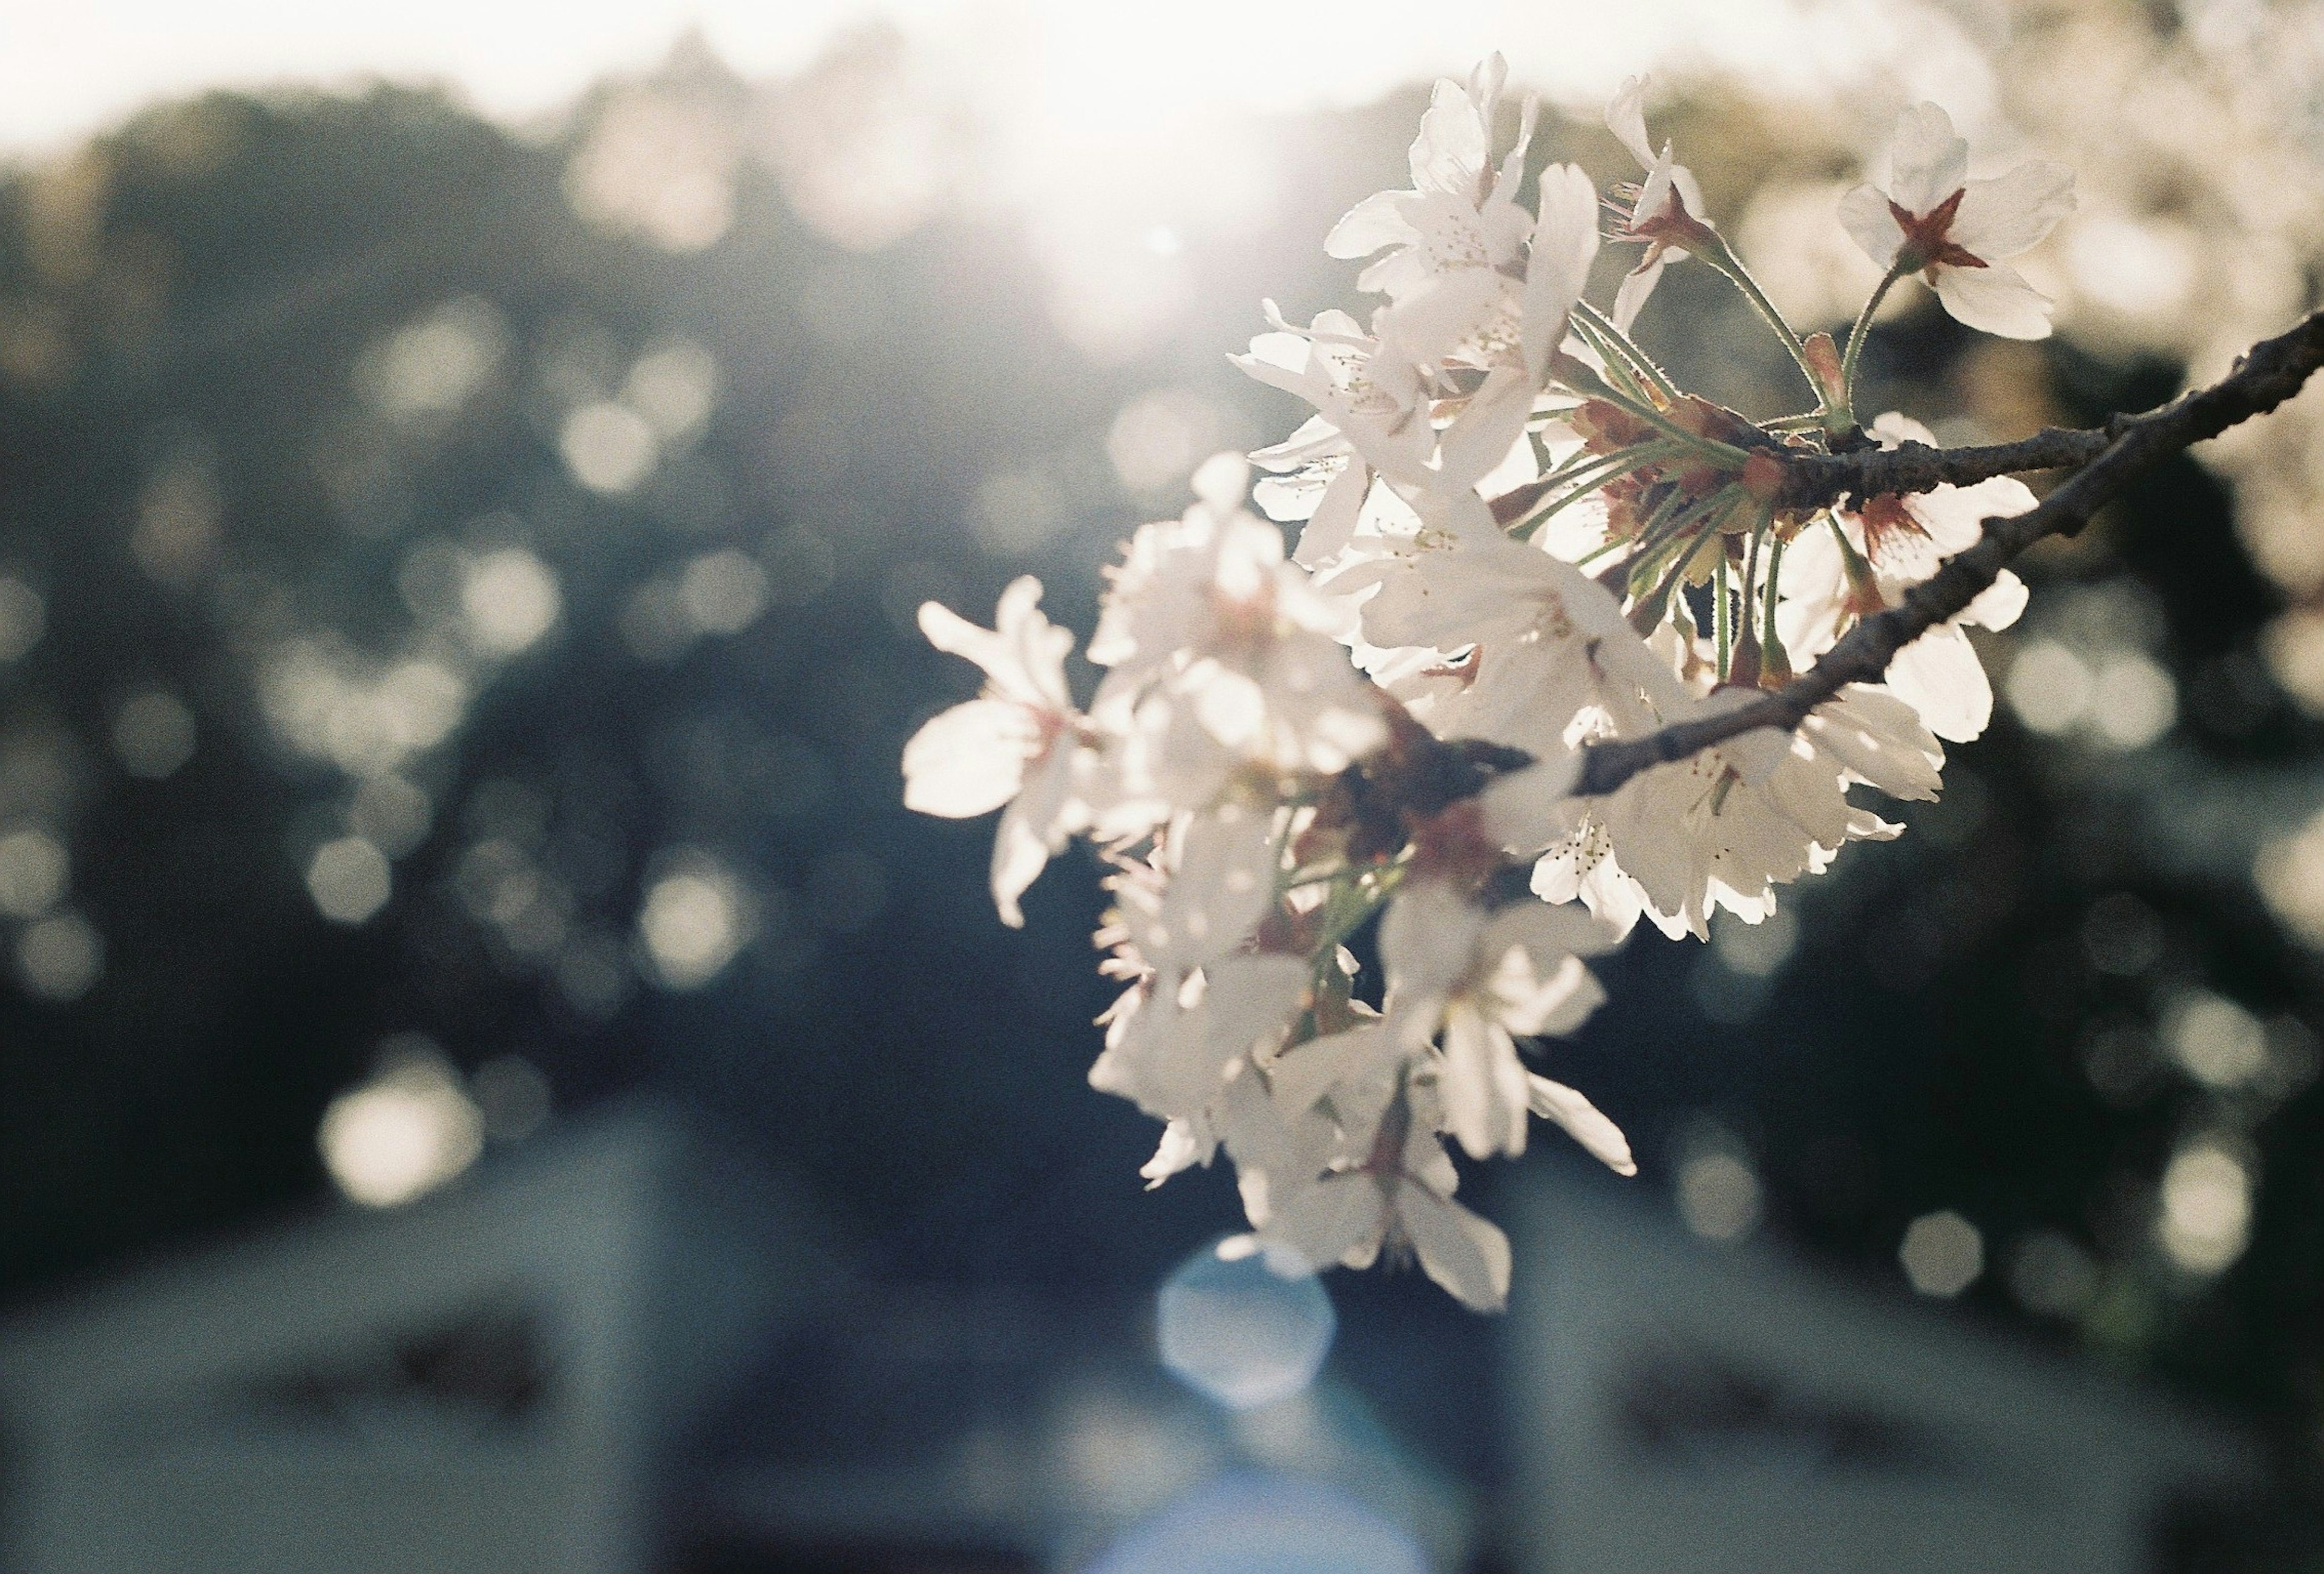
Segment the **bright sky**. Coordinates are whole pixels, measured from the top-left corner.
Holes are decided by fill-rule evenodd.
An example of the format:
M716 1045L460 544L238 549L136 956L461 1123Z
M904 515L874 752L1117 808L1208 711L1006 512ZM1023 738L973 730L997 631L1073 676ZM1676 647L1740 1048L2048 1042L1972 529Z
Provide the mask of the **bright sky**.
M727 60L749 76L788 71L809 60L835 30L878 17L964 62L1002 47L1038 64L1050 107L1222 100L1272 106L1367 98L1415 76L1460 69L1493 48L1506 49L1519 78L1560 97L1600 95L1624 73L1659 62L1705 60L1794 83L1851 73L1876 60L1909 76L1960 67L1959 38L1935 39L1916 8L1858 0L1174 0L1163 6L1124 0L403 0L369 6L336 0L0 0L0 152L36 153L59 148L152 102L217 86L351 85L367 77L450 81L487 113L517 119L555 109L598 75L650 65L687 26L698 26Z

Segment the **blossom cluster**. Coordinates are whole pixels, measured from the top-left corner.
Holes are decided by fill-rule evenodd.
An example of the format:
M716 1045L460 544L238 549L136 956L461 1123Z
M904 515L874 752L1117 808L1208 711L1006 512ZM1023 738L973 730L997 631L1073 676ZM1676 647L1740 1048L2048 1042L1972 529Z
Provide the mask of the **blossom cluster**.
M1084 707L1066 683L1072 636L1043 617L1035 579L1010 585L989 631L931 603L919 615L928 639L984 669L984 693L928 721L904 752L907 805L952 817L1001 811L991 881L1004 922L1048 859L1080 836L1111 866L1103 970L1122 983L1091 1080L1166 1123L1148 1182L1225 1155L1237 1168L1252 1249L1286 1250L1316 1267L1408 1256L1468 1306L1501 1306L1511 1270L1503 1233L1457 1201L1453 1157L1520 1154L1538 1116L1620 1174L1637 1168L1621 1131L1581 1092L1534 1069L1529 1041L1572 1032L1604 998L1585 961L1619 943L1642 917L1672 937L1703 936L1714 911L1758 923L1785 884L1826 868L1848 842L1899 834L1854 788L1906 800L1936 796L1946 742L1975 739L1989 720L1993 695L1966 627L2006 628L2025 601L2012 575L1904 649L1880 683L1847 686L1787 734L1762 728L1635 775L1606 796L1578 794L1581 750L1714 713L1790 677L2034 497L2014 479L1802 507L1786 502L1787 457L1930 437L1895 415L1859 428L1851 407L1855 356L1880 294L1915 273L1969 327L2024 337L2048 332L2048 303L2007 265L2071 207L2070 174L2039 162L1978 181L1941 109L1920 105L1899 124L1887 184L1850 192L1839 216L1886 274L1844 348L1784 321L1715 225L1695 177L1646 135L1643 79L1626 84L1606 117L1640 176L1607 192L1573 164L1528 168L1536 101L1517 102L1514 142L1495 154L1509 90L1498 56L1462 82L1439 81L1410 152L1410 186L1359 202L1325 239L1377 302L1367 321L1331 309L1299 327L1275 310L1238 365L1314 410L1284 443L1204 465L1184 517L1139 529L1115 571L1086 657L1104 674ZM1758 422L1681 391L1629 336L1666 268L1692 259L1734 282L1798 363L1814 409ZM1585 296L1602 244L1642 247L1605 311ZM1365 979L1350 944L1370 935L1382 977Z

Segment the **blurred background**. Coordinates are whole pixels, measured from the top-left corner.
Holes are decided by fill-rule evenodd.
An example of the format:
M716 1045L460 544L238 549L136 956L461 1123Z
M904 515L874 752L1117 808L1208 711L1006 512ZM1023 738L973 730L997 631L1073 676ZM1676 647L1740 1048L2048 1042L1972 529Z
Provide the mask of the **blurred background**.
M12 13L0 80L0 1557L23 1569L1370 1569L2324 1568L2324 393L2174 463L2082 536L2029 558L2033 611L1985 649L2004 703L1900 842L1854 847L1767 924L1678 946L1643 932L1600 968L1611 1003L1549 1059L1626 1127L1643 1159L1636 1182L1579 1174L1554 1143L1465 1181L1518 1247L1512 1313L1474 1319L1412 1273L1287 1282L1230 1272L1204 1248L1240 1218L1222 1172L1140 1190L1153 1124L1094 1091L1096 867L1064 859L1003 931L983 885L991 829L904 813L897 757L918 723L973 688L911 626L930 596L982 620L1009 578L1038 573L1054 615L1086 632L1117 540L1177 510L1203 457L1279 438L1303 413L1228 367L1272 296L1295 319L1356 299L1320 238L1353 200L1397 184L1428 80L1499 48L1550 106L1535 154L1630 178L1597 108L1628 72L1656 72L1650 123L1702 176L1715 216L1801 327L1843 327L1877 276L1832 216L1904 104L1937 99L1995 169L2038 154L2078 168L2081 207L2024 267L2061 306L2051 342L1980 340L1900 290L1870 345L1870 400L1975 442L2154 404L2317 304L2324 265L2324 9L2295 0L1665 0L1624 7L908 0L560 8L417 3L361 18L239 0L201 10L113 2ZM1796 408L1793 372L1715 278L1671 273L1642 334L1688 386L1764 417Z

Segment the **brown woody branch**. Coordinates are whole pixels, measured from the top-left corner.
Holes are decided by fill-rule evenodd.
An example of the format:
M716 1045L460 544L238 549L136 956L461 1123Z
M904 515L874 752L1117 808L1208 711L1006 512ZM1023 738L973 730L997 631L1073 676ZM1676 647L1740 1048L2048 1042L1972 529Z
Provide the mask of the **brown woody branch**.
M2072 536L2132 481L2159 463L2289 400L2324 363L2324 312L2317 312L2283 335L2255 345L2221 381L2145 414L2116 418L2098 432L2046 431L2019 443L1941 452L1919 445L1828 456L1803 456L1792 461L1798 506L1813 506L1846 496L1925 491L1939 483L1963 484L2016 471L2080 466L2076 473L2028 513L1986 520L1982 538L1907 593L1902 604L1862 621L1796 680L1716 715L1674 724L1640 738L1600 742L1584 748L1575 793L1587 796L1609 795L1638 773L1761 727L1790 730L1848 684L1877 682L1899 651L1927 631L1961 612L2021 552L2049 535Z
M1812 511L1854 497L1859 501L1884 494L1905 495L1928 492L1940 485L1969 485L1998 476L2075 467L2092 463L2129 429L2167 414L2175 405L2141 416L2116 417L2103 428L2085 430L2051 428L2013 443L1941 449L1910 441L1893 448L1868 447L1831 454L1794 451L1785 454L1785 474L1775 504L1784 510Z

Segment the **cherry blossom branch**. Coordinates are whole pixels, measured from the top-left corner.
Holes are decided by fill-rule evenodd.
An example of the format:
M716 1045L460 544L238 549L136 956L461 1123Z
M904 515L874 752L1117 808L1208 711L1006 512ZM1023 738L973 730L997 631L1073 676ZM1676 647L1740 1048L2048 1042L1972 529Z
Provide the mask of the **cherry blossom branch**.
M2117 417L2095 432L2046 431L2020 443L1941 452L1920 445L1793 460L1809 506L1842 496L1921 492L1941 483L1964 484L2015 471L2079 466L2077 472L2029 512L1986 520L1982 538L1907 593L1901 604L1863 621L1795 681L1712 716L1677 723L1642 737L1587 745L1574 792L1586 797L1610 794L1640 772L1765 726L1788 731L1848 684L1879 681L1896 654L1922 634L1961 612L2021 552L2050 535L2073 536L2130 482L2163 460L2286 401L2324 364L2324 312L2317 312L2286 334L2255 345L2221 381L2142 415Z

